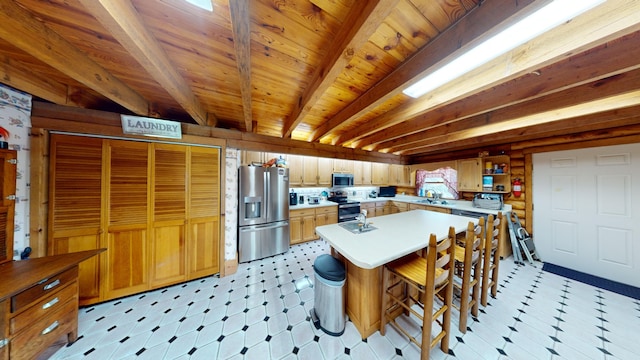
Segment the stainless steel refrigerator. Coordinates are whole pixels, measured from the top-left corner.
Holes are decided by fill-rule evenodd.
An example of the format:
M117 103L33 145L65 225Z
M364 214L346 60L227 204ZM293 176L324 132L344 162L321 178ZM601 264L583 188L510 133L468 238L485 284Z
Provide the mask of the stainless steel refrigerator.
M267 168L251 166L242 166L239 170L239 197L238 238L239 262L245 262L278 254L288 251L290 239L289 226L289 169L273 167Z

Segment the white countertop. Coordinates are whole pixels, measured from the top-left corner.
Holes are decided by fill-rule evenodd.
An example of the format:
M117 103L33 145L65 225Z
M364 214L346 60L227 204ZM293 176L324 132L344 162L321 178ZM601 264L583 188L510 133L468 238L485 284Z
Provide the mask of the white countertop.
M355 234L343 228L338 224L327 225L316 227L316 232L336 250L355 265L365 269L372 269L420 249L427 247L430 234L435 233L439 241L445 238L448 234L449 226L454 226L456 233L465 231L469 221L477 223L477 218L459 216L424 210L411 211L370 218L368 223L378 229L368 232Z
M408 195L398 195L395 197L388 197L368 198L364 199L360 198L349 198L349 200L358 201L361 203L365 203L391 200L394 201L439 207L451 209L456 209L475 212L479 213L492 214L496 215L500 211L504 213L512 210L512 206L508 204L504 204L502 210L493 210L473 207L472 202L464 200L453 200L443 199L447 204L437 203L427 203L425 197L412 196ZM313 208L328 206L337 206L337 203L326 200L321 200L319 204L310 204L306 202L304 204L290 205L290 210L295 210Z
M337 203L325 200L321 200L319 204L310 204L306 202L303 204L294 205L290 205L289 208L291 210L297 210L302 209L315 208L329 206L335 206L339 205Z
M360 198L349 199L363 203L392 200L390 201L394 201L439 207L451 209L456 209L481 213L492 214L496 215L499 212L507 212L512 210L512 206L508 204L504 204L502 210L495 210L473 207L472 202L464 200L451 200L447 199L437 200L440 202L445 200L446 204L438 203L430 203L426 202L427 198L407 195L397 195L394 197L388 197L368 198L364 199Z

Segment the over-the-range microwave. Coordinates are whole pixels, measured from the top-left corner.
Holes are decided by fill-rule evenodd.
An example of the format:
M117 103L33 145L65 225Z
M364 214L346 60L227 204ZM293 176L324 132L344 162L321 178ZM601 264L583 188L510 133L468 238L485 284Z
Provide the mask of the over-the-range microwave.
M333 173L332 176L332 187L336 188L339 187L350 187L354 186L354 178L353 174L337 173Z

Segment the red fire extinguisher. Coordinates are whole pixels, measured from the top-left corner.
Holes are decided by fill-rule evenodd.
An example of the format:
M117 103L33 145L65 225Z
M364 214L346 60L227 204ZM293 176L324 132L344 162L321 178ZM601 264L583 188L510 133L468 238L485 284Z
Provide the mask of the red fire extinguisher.
M513 182L513 195L516 197L520 197L522 191L521 182L520 178L515 178Z

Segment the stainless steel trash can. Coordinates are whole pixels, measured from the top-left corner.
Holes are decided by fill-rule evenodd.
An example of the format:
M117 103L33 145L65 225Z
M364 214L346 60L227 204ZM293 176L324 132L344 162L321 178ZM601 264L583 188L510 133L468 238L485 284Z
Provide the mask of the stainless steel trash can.
M314 263L314 273L315 277L314 294L314 307L310 312L311 318L315 326L331 336L339 336L344 333L345 325L345 299L344 286L346 279L346 272L343 264L333 257L327 254L324 254L317 257Z

